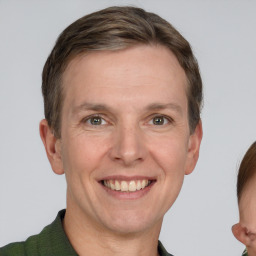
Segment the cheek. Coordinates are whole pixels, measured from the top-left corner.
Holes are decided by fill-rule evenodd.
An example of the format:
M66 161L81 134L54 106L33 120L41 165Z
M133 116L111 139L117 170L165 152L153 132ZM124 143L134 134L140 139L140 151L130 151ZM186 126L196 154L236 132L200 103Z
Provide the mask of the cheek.
M183 140L179 139L177 134L177 136L171 136L167 137L167 136L153 140L151 140L150 152L152 156L153 156L155 160L163 169L166 173L175 175L182 173L183 170L186 162L187 152L187 143Z
M179 193L183 183L185 172L186 159L187 155L187 150L186 143L184 143L184 140L178 140L169 137L164 140L161 144L158 144L158 150L154 150L152 154L151 154L154 158L154 160L162 170L160 177L161 181L161 188L162 198L165 198L165 202L166 210L173 204L177 197Z
M155 199L158 203L160 208L162 208L162 214L169 210L177 198L181 189L183 183L185 172L185 160L186 156L184 147L177 147L173 145L175 144L169 145L167 144L161 147L160 147L158 151L154 151L154 160L160 168L159 183L159 187L158 187L160 195L157 193L155 194L156 198Z
M72 172L83 175L85 173L90 173L101 163L100 159L102 159L107 150L107 145L108 145L107 141L102 138L93 137L81 135L68 140L63 143L62 154L62 158L64 169L66 173Z

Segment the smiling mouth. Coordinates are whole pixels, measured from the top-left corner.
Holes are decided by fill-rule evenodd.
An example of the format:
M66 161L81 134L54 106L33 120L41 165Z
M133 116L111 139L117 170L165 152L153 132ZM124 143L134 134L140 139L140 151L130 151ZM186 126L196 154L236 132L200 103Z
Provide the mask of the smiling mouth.
M151 185L156 180L151 180L143 179L141 180L132 180L128 181L122 180L103 180L101 181L102 185L114 191L127 192L134 192L145 189L147 187Z

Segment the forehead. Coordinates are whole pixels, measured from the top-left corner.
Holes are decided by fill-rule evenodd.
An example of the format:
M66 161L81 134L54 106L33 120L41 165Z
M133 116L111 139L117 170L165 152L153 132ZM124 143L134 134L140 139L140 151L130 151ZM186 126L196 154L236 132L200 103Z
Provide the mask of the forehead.
M161 46L149 46L142 45L134 47L128 48L124 50L108 51L99 51L75 57L69 64L63 75L63 86L65 98L72 94L77 101L82 100L85 94L97 94L101 100L107 99L108 93L117 93L121 91L128 97L129 95L133 98L139 94L144 93L146 88L153 92L158 96L164 97L168 95L168 90L173 90L173 94L176 94L175 90L182 90L183 94L186 94L187 81L185 73L174 54L168 48ZM107 94L99 93L103 91ZM81 93L83 90L84 94Z

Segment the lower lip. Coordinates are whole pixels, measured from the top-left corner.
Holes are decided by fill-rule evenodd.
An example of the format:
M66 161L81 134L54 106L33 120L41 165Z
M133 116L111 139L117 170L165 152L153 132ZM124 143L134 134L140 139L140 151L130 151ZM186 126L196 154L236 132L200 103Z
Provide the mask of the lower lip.
M152 188L156 182L157 181L152 181L150 185L149 185L143 189L136 191L132 192L126 191L128 192L123 192L115 190L111 190L111 189L105 186L101 183L100 184L107 193L113 197L120 200L135 200L144 197Z

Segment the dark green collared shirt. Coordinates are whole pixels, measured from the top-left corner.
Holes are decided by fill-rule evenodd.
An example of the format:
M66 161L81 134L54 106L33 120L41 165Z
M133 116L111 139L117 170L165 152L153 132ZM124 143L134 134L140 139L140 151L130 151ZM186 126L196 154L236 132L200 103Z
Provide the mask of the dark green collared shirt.
M66 235L62 226L62 221L65 214L65 210L61 210L58 214L55 220L51 224L47 226L37 235L29 237L26 241L22 242L18 242L9 244L1 248L0 249L0 256L78 256L69 241ZM173 256L168 253L159 241L158 249L160 256Z
M245 249L242 255L243 256L248 256L248 254L247 249Z

